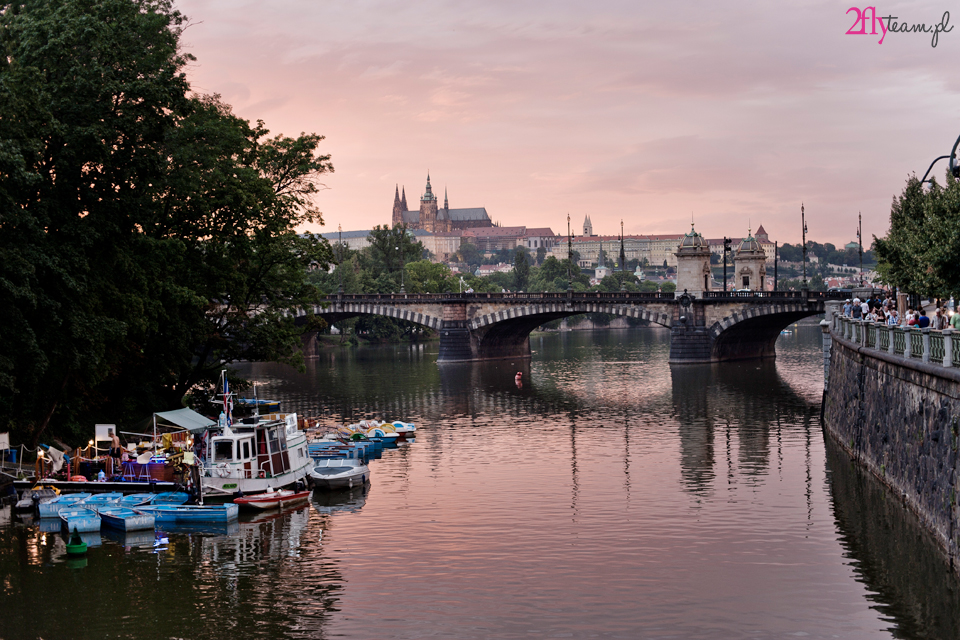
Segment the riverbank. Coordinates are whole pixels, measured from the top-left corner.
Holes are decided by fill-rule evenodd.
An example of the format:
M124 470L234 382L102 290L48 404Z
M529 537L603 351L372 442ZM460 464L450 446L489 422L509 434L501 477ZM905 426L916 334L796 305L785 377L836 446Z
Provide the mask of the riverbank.
M825 429L858 463L870 471L916 514L925 529L931 533L955 572L960 572L960 563L956 562L960 549L960 511L957 506L957 495L960 484L957 471L960 443L960 371L954 368L876 349L866 334L861 342L846 338L839 329L831 331L829 369L823 407ZM922 337L912 332L906 336L911 340ZM857 323L858 331L866 330L867 324Z

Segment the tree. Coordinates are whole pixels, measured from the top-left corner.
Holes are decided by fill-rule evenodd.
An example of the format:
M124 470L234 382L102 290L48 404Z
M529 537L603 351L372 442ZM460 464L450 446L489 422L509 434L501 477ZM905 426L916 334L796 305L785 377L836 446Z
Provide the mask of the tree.
M513 268L516 290L526 290L528 286L530 274L530 266L527 251L522 247L517 247L514 258L514 270Z
M542 265L546 257L546 251L545 247L541 246L537 248L536 257L536 262L538 266Z
M960 261L956 260L960 252L960 183L947 173L945 187L934 181L929 190L924 190L923 186L915 176L910 178L899 197L894 197L890 217L890 228L886 237L874 239L874 247L878 262L877 269L885 283L925 297L947 297L960 294Z
M6 54L0 61L0 300L7 318L0 325L0 407L15 438L34 444L46 433L69 439L94 422L122 422L160 408L176 406L189 388L213 380L222 365L243 358L299 362L299 328L287 311L312 303L317 290L304 278L309 264L326 265L330 247L320 238L296 234L299 224L322 221L311 203L319 175L333 170L328 156L316 154L322 136L269 137L265 128L238 118L216 97L192 96L182 68L192 58L179 50L183 18L167 0L32 0L0 11L0 38Z
M476 269L483 261L483 257L476 246L471 243L463 241L458 252L460 261L469 265L472 269Z

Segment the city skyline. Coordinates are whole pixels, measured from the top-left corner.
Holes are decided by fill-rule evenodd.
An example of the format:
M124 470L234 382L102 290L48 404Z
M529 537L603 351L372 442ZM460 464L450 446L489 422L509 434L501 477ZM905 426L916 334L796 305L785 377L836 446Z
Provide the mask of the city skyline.
M923 175L932 159L948 152L960 129L954 108L958 85L949 63L960 48L960 33L941 32L936 48L921 34L888 33L881 45L875 37L851 35L848 5L818 2L784 8L746 1L709 7L700 4L596 5L526 3L517 5L429 2L406 5L383 2L335 6L285 0L269 3L185 0L176 4L191 20L184 36L184 48L198 57L187 70L196 92L221 94L244 119L263 119L272 133L320 132L336 169L315 201L330 228L367 228L388 222L395 184L407 185L409 199L418 199L429 170L437 192L447 188L451 207L484 207L498 223L564 229L567 212L576 221L589 213L597 229L616 229L623 217L627 234L675 233L686 229L692 214L699 230L709 237L744 233L750 219L784 242L800 242L800 203L805 205L810 237L840 245L853 238L858 212L863 214L865 243L887 231L891 197L900 193L909 174ZM930 24L940 21L944 6L923 2L884 6L881 13ZM943 162L933 172L942 180Z

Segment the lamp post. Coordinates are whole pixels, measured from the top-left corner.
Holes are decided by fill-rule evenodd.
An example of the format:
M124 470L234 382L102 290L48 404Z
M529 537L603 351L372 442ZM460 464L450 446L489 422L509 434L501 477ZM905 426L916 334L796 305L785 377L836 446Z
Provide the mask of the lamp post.
M568 230L568 292L572 290L572 238L570 224L570 217L569 212L567 216Z
M950 154L937 157L931 164L921 180L921 184L932 181L932 178L928 180L928 177L934 165L939 161L943 159L949 159L949 169L954 178L960 178L960 162L957 157L957 150L960 145L960 138L959 136L954 144Z
M400 246L396 247L396 248L400 253L401 261L401 286L400 293L405 295L405 283L404 285L405 279L405 259L402 252L400 252Z
M778 241L775 241L774 269L774 285L773 290L777 292L778 282Z
M806 267L807 259L807 251L806 238L807 227L805 221L805 211L803 202L801 206L802 230L802 260L803 272L802 289L807 290L808 288Z
M732 242L730 238L724 237L723 240L723 277L724 281L723 286L723 291L727 292L728 287L727 274L727 256L731 249Z
M626 275L625 265L626 261L624 242L624 226L623 219L621 219L620 249L621 277L621 282L620 291L625 293L626 289L625 285Z
M338 223L338 261L339 283L338 295L342 296L343 292L343 283L342 260L343 247L342 242L342 226Z
M860 268L859 275L859 285L862 289L864 285L863 274L863 256L862 233L862 213L858 211L858 227L857 234L858 242L859 264Z

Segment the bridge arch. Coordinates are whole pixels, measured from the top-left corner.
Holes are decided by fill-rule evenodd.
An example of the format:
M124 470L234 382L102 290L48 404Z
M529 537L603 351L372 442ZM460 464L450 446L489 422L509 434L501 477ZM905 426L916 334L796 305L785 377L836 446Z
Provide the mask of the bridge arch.
M782 330L801 319L822 313L823 309L818 305L810 305L798 301L752 306L714 323L708 330L712 342L711 361L718 361L775 357L775 343Z
M439 330L442 325L442 319L436 313L432 314L407 306L402 307L384 304L357 302L343 302L326 308L318 306L314 308L314 313L331 324L343 320L363 315L379 315L416 323L434 330Z
M485 359L491 359L530 356L529 334L538 327L550 321L587 313L601 313L647 321L669 328L673 320L666 309L651 309L643 305L606 304L598 302L553 302L548 303L521 305L476 316L466 323L472 342L471 349L473 353L482 354Z

